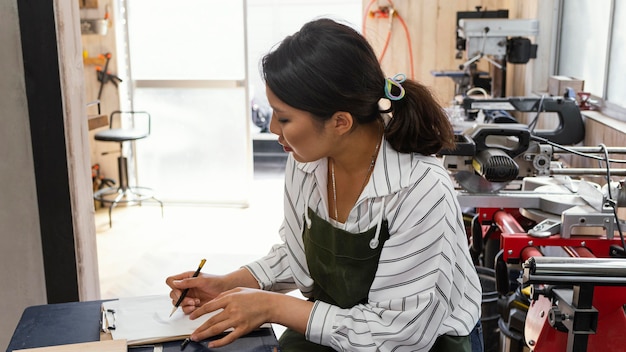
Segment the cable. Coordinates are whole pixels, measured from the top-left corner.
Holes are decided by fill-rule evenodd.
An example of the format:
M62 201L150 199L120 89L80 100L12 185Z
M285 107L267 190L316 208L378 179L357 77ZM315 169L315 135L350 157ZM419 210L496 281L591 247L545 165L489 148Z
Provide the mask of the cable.
M603 149L605 157L606 173L607 184L608 196L608 201L609 206L613 209L613 214L620 237L621 243L622 243L622 247L626 252L626 244L622 230L620 225L620 221L617 212L617 201L613 199L611 188L610 163L609 155L607 147L602 142L599 146Z
M545 95L546 94L542 94L537 108L537 113L531 122L528 124L530 132L532 133L534 130L538 121L541 111L543 107L543 103Z
M486 99L490 98L490 96L487 91L483 88L479 87L474 87L472 88L471 88L464 93L466 95L464 96L469 96L473 94L474 92L478 92L482 94L484 99Z
M577 151L567 147L558 144L548 140L548 139L540 137L535 135L531 135L529 139L533 140L550 145L550 146L555 147L568 152L576 155L593 159L603 161L608 160L598 156ZM609 162L616 163L626 163L626 160L614 159L608 159Z
M387 50L390 43L392 33L393 21L394 18L397 18L404 30L407 42L407 47L409 56L410 74L410 79L415 79L415 73L413 59L413 52L412 48L411 37L406 23L400 14L395 10L395 6L392 0L387 0L390 6L390 9L388 14L389 18L389 23L388 30L384 44L379 59L379 63L381 63L385 55ZM362 33L365 38L366 36L366 25L367 19L370 13L370 9L376 0L371 0L365 8L362 26Z
M611 186L610 163L626 163L626 160L610 159L608 149L603 143L599 145L604 154L604 158L598 156L580 152L574 150L560 145L538 136L531 135L531 139L537 141L548 144L549 145L566 151L579 156L595 159L605 163L606 169L606 175L608 194L608 203L611 207L613 211L613 214L620 237L623 249L626 253L626 244L617 211L617 201L612 198Z
M391 39L393 20L393 14L395 13L395 9L391 8L393 9L388 13L389 19L389 24L388 29L381 53L378 60L381 64L384 57ZM364 15L362 25L362 33L365 38L366 36L366 31L367 27L366 25L367 19L371 13L370 9L373 4L376 0L371 0L364 11Z
M366 36L366 22L370 12L370 9L373 4L376 0L371 0L364 10L364 15L362 23L362 33L365 38Z
M608 194L611 201L613 198L611 193L610 182L611 182L610 175L610 167L608 150L606 146L602 143L599 145L603 151L605 157L604 161L606 166L607 185L609 185L608 190Z
M388 48L391 38L391 36L393 28L393 18L395 11L392 7L389 11L389 24L387 34L384 45L379 58L379 64L382 63L384 57Z
M580 152L574 150L560 145L538 136L531 135L531 139L537 141L547 144L554 148L555 147L579 156L595 159L605 163L606 169L606 177L608 193L608 205L613 209L613 214L620 237L623 250L626 252L626 244L617 211L617 201L612 198L611 186L610 163L626 163L626 160L610 159L608 149L603 143L599 145L604 154L604 158L598 156Z
M407 26L404 20L400 14L397 14L397 17L404 29L407 41L407 46L409 53L409 57L410 71L411 79L415 79L414 64L412 48L411 39L409 31Z

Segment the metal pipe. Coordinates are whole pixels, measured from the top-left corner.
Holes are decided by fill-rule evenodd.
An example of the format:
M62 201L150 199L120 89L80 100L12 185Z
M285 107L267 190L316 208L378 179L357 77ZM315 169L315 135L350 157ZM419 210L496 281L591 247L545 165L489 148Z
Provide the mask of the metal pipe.
M567 149L572 150L579 152L585 153L604 154L604 150L602 147L594 146L586 146L572 147L568 146ZM626 147L607 147L606 149L608 153L613 154L626 154ZM555 146L555 153L562 153L559 147ZM566 154L570 152L564 151Z
M554 168L550 170L550 174L555 175L599 175L603 176L606 175L607 171L605 168ZM617 169L611 168L610 172L612 176L626 176L626 169Z
M585 247L581 247L563 246L563 250L571 257L578 258L596 258L593 254L589 249Z
M513 234L520 233L527 233L523 228L512 215L504 211L500 210L494 213L494 220L497 225L503 233Z
M619 277L626 283L626 260L617 258L578 258L556 257L534 257L527 261L524 266L531 274L540 276L544 275L553 276L588 276L590 275L598 277Z
M533 257L542 257L543 255L541 251L536 247L528 246L530 247L526 247L521 251L520 256L522 261L524 262L530 258Z

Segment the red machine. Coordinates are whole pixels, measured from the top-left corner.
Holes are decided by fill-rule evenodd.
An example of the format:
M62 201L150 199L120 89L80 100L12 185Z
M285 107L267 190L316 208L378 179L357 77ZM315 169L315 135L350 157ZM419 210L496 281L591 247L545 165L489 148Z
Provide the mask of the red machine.
M529 125L510 123L470 124L457 138L456 149L441 152L444 164L459 186L458 201L471 220L467 226L471 239L471 253L476 265L493 271L498 300L498 324L493 328L483 329L486 352L626 351L626 246L622 229L626 229L626 221L618 219L617 208L626 206L625 181L613 182L612 177L626 177L626 169L607 167L624 161L609 158L609 154L626 154L625 147L572 147L584 139L584 126L579 108L574 101L557 97L525 98L512 97L480 100L465 98L464 105L468 113L481 108L488 115L487 111L513 110L537 114ZM566 168L557 154L566 154L594 158L603 168ZM559 117L558 127L553 131L533 131L537 120L546 111ZM571 177L600 176L604 186ZM486 343L494 332L501 338L495 343Z
M623 308L626 303L626 259L613 257L623 250L621 239L609 238L605 235L575 236L563 238L558 233L541 239L528 234L511 213L500 209L492 215L499 232L502 251L501 263L513 264L522 263L523 272L522 281L523 285L531 285L530 302L525 319L523 335L525 344L531 351L542 352L577 351L623 351L626 345L626 315ZM570 257L545 257L541 251L548 247L561 247Z

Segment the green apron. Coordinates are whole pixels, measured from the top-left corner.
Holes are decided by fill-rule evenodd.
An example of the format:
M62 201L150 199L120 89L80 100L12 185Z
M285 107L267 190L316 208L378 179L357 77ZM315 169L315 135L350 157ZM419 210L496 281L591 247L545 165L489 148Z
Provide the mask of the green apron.
M376 226L362 233L355 234L336 228L331 224L318 216L313 210L308 209L308 214L311 221L311 227L305 226L303 232L303 239L306 258L310 274L314 281L311 301L319 300L343 308L350 308L358 304L367 303L369 291L376 273L381 252L385 242L389 237L387 220L382 222L377 245L374 249L370 248L370 242L374 238ZM300 333L287 329L280 337L279 342L282 352L331 352L335 350L330 347L324 346L310 342ZM458 352L470 351L469 337L444 336L438 337L435 347L442 347L430 351L451 351Z

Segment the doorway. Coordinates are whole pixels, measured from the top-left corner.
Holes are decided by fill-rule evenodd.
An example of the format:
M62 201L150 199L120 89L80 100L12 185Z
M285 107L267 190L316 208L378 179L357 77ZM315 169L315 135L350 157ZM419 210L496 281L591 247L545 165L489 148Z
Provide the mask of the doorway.
M136 167L138 184L149 186L157 190L159 198L167 203L190 203L247 206L253 174L258 161L256 149L267 148L273 156L276 152L276 137L252 123L251 110L253 105L267 114L271 113L265 95L264 85L259 72L259 63L262 57L286 36L296 31L306 22L319 17L329 17L346 22L359 30L362 17L362 0L318 0L314 1L258 0L219 1L213 0L118 0L126 21L124 46L127 53L127 76L131 77L126 100L122 98L122 105L137 110L148 110L153 116L153 135L136 146ZM271 167L276 170L274 158Z
M166 276L197 266L198 259L205 257L213 273L226 273L266 254L271 245L280 241L278 231L282 221L282 206L283 176L272 169L250 176L250 187L245 197L249 199L249 207L189 207L176 205L192 199L195 203L207 204L209 198L183 198L175 191L185 189L193 196L193 188L204 188L208 196L216 196L230 181L219 178L229 176L234 179L252 160L248 147L253 140L273 137L256 129L248 115L250 103L265 104L264 86L259 74L258 64L262 56L284 37L296 31L307 21L322 16L345 20L358 28L361 20L362 0L327 0L307 1L269 0L246 0L243 12L244 22L238 22L247 38L247 45L240 52L246 56L248 77L244 79L218 72L212 77L188 76L184 79L169 77L146 79L150 74L140 72L147 67L128 66L132 69L132 87L130 97L135 108L149 109L146 105L150 94L155 134L137 144L137 169L140 183L155 188L161 197L165 187L178 187L171 190L172 205L166 206L164 219L156 210L143 207L117 208L113 227L109 228L106 214L96 214L102 297L113 297L168 293L163 281ZM226 136L212 130L205 120L214 118L208 114L209 99L221 104L230 93L242 101L230 111L220 111L224 131L235 133L235 140L228 140L208 146L206 141L190 143L188 135L213 139L215 143ZM229 169L228 162L219 159L229 157L227 143L244 145L248 154ZM128 3L138 2L147 7L171 3L171 7L159 8L158 13L177 11L179 1L117 0ZM223 175L213 176L206 171L196 176L180 175L211 161ZM128 9L129 32L132 28L133 12L143 10L132 7ZM161 65L148 62L155 69L178 62L160 59ZM136 36L136 40L150 41L154 34L141 27L148 37ZM128 45L132 55L146 46ZM165 47L170 43L158 40L150 48ZM193 129L188 127L194 114L199 121ZM201 152L216 154L209 157L193 156ZM241 87L233 82L247 82L247 86ZM197 133L198 126L203 126L207 131ZM158 142L159 133L168 137ZM151 51L143 59L150 62ZM179 159L186 160L188 164L178 164ZM168 122L172 127L158 127ZM149 23L158 24L153 17ZM230 16L240 16L234 11ZM226 33L224 28L217 34Z
M189 0L126 0L126 33L127 73L131 78L128 101L131 110L148 111L152 116L152 135L136 146L137 184L148 185L156 190L159 198L167 203L211 203L247 206L249 186L252 177L251 152L248 123L249 118L246 61L245 1Z

